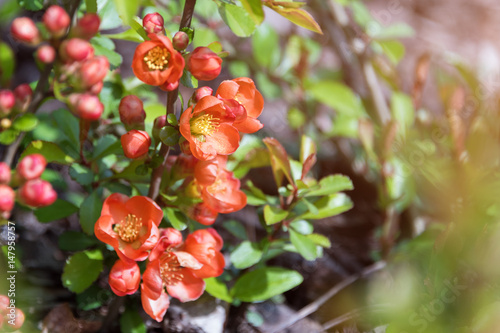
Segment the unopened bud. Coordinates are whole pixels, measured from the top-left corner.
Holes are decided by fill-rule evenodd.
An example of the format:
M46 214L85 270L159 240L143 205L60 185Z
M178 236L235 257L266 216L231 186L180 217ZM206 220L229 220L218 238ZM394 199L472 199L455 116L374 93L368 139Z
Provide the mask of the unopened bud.
M92 45L88 41L81 39L77 38L73 38L63 42L60 47L60 54L63 60L69 62L78 61L82 61L93 57L94 51Z
M167 123L167 119L166 115L163 115L156 118L155 118L153 126L152 133L154 139L156 143L160 142L160 137L159 135L161 130Z
M16 18L12 23L11 28L11 33L14 38L22 42L32 45L37 45L40 41L40 33L33 20L27 17Z
M13 208L15 203L15 193L13 189L9 186L7 185L0 185L0 212L8 212L12 211Z
M186 33L182 31L178 31L174 36L172 40L172 42L173 46L176 50L181 51L185 50L189 44L189 37Z
M104 56L96 56L96 57L86 60L82 65L80 69L80 75L82 82L85 87L89 88L101 81L105 78L109 69L109 64L108 59Z
M133 95L123 97L121 101L118 108L121 122L129 129L133 128L138 129L144 128L144 121L146 117L146 114L144 110L143 103L138 97Z
M14 93L10 90L0 90L0 116L4 116L8 115L11 111L15 104L15 97Z
M72 36L77 37L88 40L97 34L99 30L100 23L100 19L98 15L92 13L88 13L78 20L77 24L72 31Z
M127 133L121 136L121 142L125 156L132 159L136 159L143 156L147 154L149 150L149 146L151 145L151 140L147 132L138 130L132 130Z
M98 82L89 88L88 92L95 95L98 95L101 91L103 87L104 83L103 81L100 81Z
M8 331L15 331L19 330L22 326L25 320L25 316L23 312L23 311L18 308L15 308L13 312L13 317L7 316L8 320L5 320L3 328L7 330Z
M69 98L70 109L78 116L83 119L93 121L98 120L101 116L104 110L104 106L96 95L87 93L83 94L72 94Z
M221 69L222 59L214 52L207 47L197 47L190 55L187 63L189 70L194 77L199 80L208 81L215 79L220 73Z
M28 107L31 102L32 98L33 92L31 88L28 84L21 84L14 89L15 100L16 106L20 111L25 111Z
M109 284L112 290L116 295L121 296L130 295L136 292L138 288L141 279L141 275L139 267L135 261L130 262L126 262L120 259L118 259L113 266L109 274Z
M11 170L9 166L9 165L4 162L0 162L0 184L9 184L11 180Z
M62 7L55 5L51 5L46 11L43 16L42 20L47 29L51 34L52 36L57 37L62 37L66 32L70 24L70 18L66 11Z
M55 50L52 46L48 45L43 45L38 48L36 55L37 58L41 63L48 64L52 63L55 59L56 55L56 51Z
M164 20L162 16L158 13L151 13L146 15L143 19L143 27L147 34L153 33L154 34L160 34L164 35L165 33L164 24Z
M215 221L218 215L219 214L210 207L204 203L199 203L192 209L191 216L192 218L201 224L206 225L210 225L214 224Z
M191 98L189 101L189 105L195 104L202 98L206 96L211 96L213 92L213 89L207 86L204 86L197 89L196 89Z
M30 180L35 179L40 177L46 168L47 162L44 156L40 154L32 154L24 157L18 164L16 170L21 179L26 180Z
M28 181L19 188L18 193L20 201L24 204L33 207L39 207L48 206L55 202L57 198L57 194L54 190L49 182L39 179L36 179Z

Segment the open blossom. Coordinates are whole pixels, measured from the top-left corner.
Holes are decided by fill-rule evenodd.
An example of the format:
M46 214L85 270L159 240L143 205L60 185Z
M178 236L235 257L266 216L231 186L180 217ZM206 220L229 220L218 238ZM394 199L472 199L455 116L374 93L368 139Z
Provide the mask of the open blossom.
M248 78L243 77L235 79L223 81L218 88L215 95L228 103L233 100L242 106L243 106L246 112L246 117L242 117L234 122L233 126L243 133L254 133L263 127L259 120L256 119L262 112L264 104L264 100L260 92L256 88L254 82Z
M136 292L138 289L141 277L140 271L139 267L135 261L131 262L128 262L118 259L113 266L110 272L108 280L111 288L116 295L121 296L130 295Z
M151 40L139 44L135 51L132 63L132 68L134 73L140 80L149 85L158 86L164 90L171 91L178 87L179 81L182 75L185 64L184 59L180 53L174 49L169 38L163 35L149 34L148 36Z
M185 139L189 142L190 150L195 157L201 160L210 160L214 158L218 155L228 155L234 153L239 145L239 134L237 129L231 125L236 117L225 108L223 101L213 96L204 96L194 107L191 107L184 111L180 118L180 132Z
M143 283L141 287L141 297L144 309L154 320L161 321L168 307L168 295L176 298L183 302L195 300L201 296L205 288L204 278L215 277L222 274L225 264L224 258L220 251L222 247L222 239L214 229L198 230L188 236L183 244L182 237L176 229L168 228L149 257L149 261L146 270L143 275Z
M147 258L151 249L157 244L159 236L158 227L163 217L163 213L161 209L154 201L147 197L143 196L136 196L129 199L127 196L116 193L109 196L104 202L100 217L96 223L94 229L96 237L103 242L109 244L114 248L121 259L125 261L142 261Z

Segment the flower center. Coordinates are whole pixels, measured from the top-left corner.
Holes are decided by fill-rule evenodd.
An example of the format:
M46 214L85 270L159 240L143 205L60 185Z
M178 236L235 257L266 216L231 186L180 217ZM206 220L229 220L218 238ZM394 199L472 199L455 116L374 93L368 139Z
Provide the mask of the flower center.
M205 114L195 117L190 121L191 133L196 136L201 135L210 135L216 130L219 125L220 119L209 114Z
M160 274L163 280L166 285L175 285L180 282L184 278L183 274L179 272L182 268L176 256L170 252L168 252L163 255L160 267Z
M144 58L144 61L150 70L164 70L167 66L169 57L169 53L167 49L163 47L157 46L156 46L148 52Z
M123 241L128 242L132 242L136 240L139 235L140 230L142 226L142 219L137 217L132 214L128 214L125 219L120 222L119 224L115 225L114 230Z

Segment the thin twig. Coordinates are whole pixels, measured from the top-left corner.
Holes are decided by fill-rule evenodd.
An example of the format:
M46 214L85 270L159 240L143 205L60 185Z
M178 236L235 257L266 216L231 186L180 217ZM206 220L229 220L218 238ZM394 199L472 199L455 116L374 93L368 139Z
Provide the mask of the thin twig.
M354 319L358 317L363 313L374 311L380 311L384 309L387 309L388 305L376 305L372 306L369 306L353 310L342 315L329 321L322 325L323 330L327 330L338 325L350 320Z
M386 265L385 261L380 261L366 268L358 274L352 275L348 277L333 287L327 292L323 295L297 312L294 316L277 327L269 333L275 333L280 332L284 330L292 325L298 321L308 316L316 311L325 303L331 298L338 293L361 278L369 275L384 268Z

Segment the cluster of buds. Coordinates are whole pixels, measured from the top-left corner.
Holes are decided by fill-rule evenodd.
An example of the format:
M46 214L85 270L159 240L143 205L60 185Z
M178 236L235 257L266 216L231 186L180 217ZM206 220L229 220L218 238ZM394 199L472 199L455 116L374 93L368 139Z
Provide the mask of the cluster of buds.
M23 113L27 110L32 98L33 93L31 87L27 84L21 84L13 90L5 89L0 91L0 122L1 130L9 128L12 124L15 117Z
M6 332L19 330L22 326L24 322L25 318L23 311L16 307L15 300L8 297L4 295L0 295L0 329L2 332Z
M146 156L149 150L151 143L151 139L148 133L144 129L145 126L144 122L146 115L142 101L136 96L131 95L123 97L119 105L119 114L121 122L123 123L128 132L120 137L125 156L132 159L142 158Z
M108 280L111 288L116 295L121 296L134 294L140 287L142 304L145 312L160 323L169 306L169 295L183 302L195 300L201 296L205 288L204 278L216 277L222 274L225 264L224 257L220 251L223 244L221 238L214 229L198 230L188 235L184 241L180 232L172 228L163 229L159 228L163 215L161 208L150 198L142 196L129 197L116 193L109 196L104 202L100 217L95 225L95 234L98 239L114 248L119 257L110 272ZM141 284L141 274L137 261L147 261Z
M159 86L162 90L171 91L177 88L181 77L185 68L186 63L185 56L187 59L187 68L195 78L206 81L213 80L220 74L222 59L214 52L207 47L199 47L189 54L185 50L189 44L189 37L185 32L181 31L177 32L171 41L165 34L164 21L161 15L157 13L152 13L145 16L143 20L143 27L150 40L141 43L136 49L132 63L132 68L136 76L145 83L154 86Z
M0 214L4 219L8 219L14 206L16 197L22 204L33 207L41 207L51 205L57 199L57 195L50 183L40 178L46 167L47 163L45 158L39 154L32 154L24 157L18 164L13 176L10 168L5 162L0 162Z
M100 20L97 14L88 13L81 17L73 28L69 29L71 20L67 12L60 6L54 5L49 7L43 15L42 22L51 37L44 39L33 21L26 17L16 18L11 25L11 33L15 39L28 45L37 46L36 59L40 64L54 64L57 79L60 83L61 93L67 96L66 100L72 112L83 119L91 121L99 119L103 113L104 107L97 96L103 87L103 81L110 67L107 58L103 56L94 56L94 49L89 41L99 30Z

